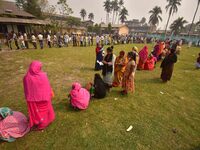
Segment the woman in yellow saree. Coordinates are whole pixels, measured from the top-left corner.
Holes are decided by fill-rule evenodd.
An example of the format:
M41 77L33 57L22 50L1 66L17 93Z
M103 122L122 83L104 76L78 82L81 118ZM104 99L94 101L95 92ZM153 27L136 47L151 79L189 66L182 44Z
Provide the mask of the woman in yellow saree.
M117 87L121 85L121 83L126 67L128 60L126 56L125 58L125 53L124 51L120 51L119 56L116 58L114 68L115 66L114 71L114 76L113 87Z

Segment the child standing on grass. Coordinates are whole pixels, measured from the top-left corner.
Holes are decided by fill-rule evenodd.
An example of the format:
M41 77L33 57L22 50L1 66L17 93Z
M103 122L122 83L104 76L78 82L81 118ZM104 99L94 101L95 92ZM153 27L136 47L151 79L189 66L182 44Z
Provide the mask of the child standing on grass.
M136 54L132 52L129 52L128 55L128 59L129 61L126 67L126 68L122 81L122 86L123 90L121 92L122 95L127 95L129 91L132 92L136 91L135 90L134 80L136 69Z

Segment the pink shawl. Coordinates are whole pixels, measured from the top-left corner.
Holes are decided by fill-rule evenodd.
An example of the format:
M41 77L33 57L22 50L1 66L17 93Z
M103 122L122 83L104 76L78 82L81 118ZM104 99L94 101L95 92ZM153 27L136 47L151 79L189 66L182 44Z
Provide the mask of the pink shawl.
M30 131L30 129L28 125L28 121L25 115L20 112L13 111L13 115L9 115L4 119L0 121L0 137L2 137L8 139L12 137L15 138L23 137L24 135Z
M42 69L42 63L38 61L33 61L30 65L26 75L25 76L23 81L24 85L24 91L26 100L31 102L38 101L36 102L43 101L47 101L51 100L51 87L47 76L46 73L42 72L41 67Z
M88 91L85 89L80 87L82 86L78 83L76 82L72 84L72 90L70 92L71 99L71 103L73 107L76 107L80 109L87 109L88 105L89 105L90 95Z
M147 46L144 46L144 47L139 53L140 60L145 63L148 57L148 50Z

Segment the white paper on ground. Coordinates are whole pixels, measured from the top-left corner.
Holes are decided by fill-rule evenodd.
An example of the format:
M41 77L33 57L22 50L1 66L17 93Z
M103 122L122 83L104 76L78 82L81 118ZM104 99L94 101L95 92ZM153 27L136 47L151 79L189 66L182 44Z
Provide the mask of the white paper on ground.
M164 94L161 90L160 93L160 94Z
M128 129L126 131L128 132L132 130L133 128L133 126L131 124Z

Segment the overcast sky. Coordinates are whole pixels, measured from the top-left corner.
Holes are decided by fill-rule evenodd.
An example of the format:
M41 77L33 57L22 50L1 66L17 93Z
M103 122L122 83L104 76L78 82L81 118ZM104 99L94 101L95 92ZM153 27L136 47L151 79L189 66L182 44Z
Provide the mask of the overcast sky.
M168 14L165 9L166 4L167 4L166 0L124 0L125 2L125 6L128 10L129 13L128 20L135 19L140 19L145 16L148 22L149 18L149 13L148 13L152 8L156 6L160 6L162 9L163 13L162 15L163 21L160 23L159 28L164 29L167 20ZM74 13L71 15L75 16L80 17L80 13L79 13L82 8L85 8L88 14L91 12L93 12L95 16L95 20L93 20L97 23L100 23L101 21L105 22L106 14L103 7L103 2L106 0L67 0L69 5L72 9ZM189 22L191 22L196 8L197 2L197 0L182 0L182 4L179 8L178 13L172 16L170 23L172 22L179 17L182 17ZM196 23L200 18L200 9L199 7L195 21ZM57 1L58 0L49 0L50 4L56 5Z
M129 13L128 20L133 19L140 19L145 16L147 20L149 20L149 16L148 12L155 6L160 6L162 9L163 13L162 15L163 21L159 26L162 30L166 24L167 19L168 15L166 12L165 7L167 3L166 0L124 0L125 2L125 6L128 10ZM74 11L73 15L76 16L80 17L79 11L80 13L81 8L85 8L87 12L87 14L91 12L93 12L95 16L95 22L100 23L102 19L105 23L106 13L103 7L103 2L106 0L68 0L69 5L73 10ZM189 22L191 22L196 8L197 2L197 0L182 0L182 6L179 7L179 9L178 13L173 16L172 17L170 22L172 22L179 17L183 17ZM200 9L199 7L195 21L196 21L200 19ZM50 0L48 1L52 4L56 4L56 0Z

